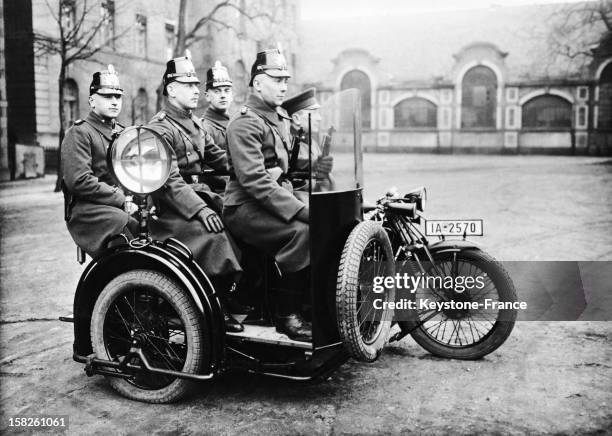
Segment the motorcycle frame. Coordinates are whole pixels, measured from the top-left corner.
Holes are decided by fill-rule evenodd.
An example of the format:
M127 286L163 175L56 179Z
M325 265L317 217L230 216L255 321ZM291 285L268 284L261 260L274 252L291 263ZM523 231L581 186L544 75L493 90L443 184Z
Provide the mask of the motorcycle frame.
M434 259L434 255L447 252L458 253L467 250L480 249L478 245L468 240L447 239L443 237L439 241L431 243L417 226L421 221L422 215L417 212L413 218L401 213L395 213L383 204L379 204L372 219L382 222L383 227L390 235L394 233L401 241L394 255L396 262L404 252L407 259L414 259L421 273L425 273L422 261L430 262L436 270L437 269ZM412 320L397 322L401 330L390 338L389 342L399 341L428 320L419 320L415 313L411 310Z

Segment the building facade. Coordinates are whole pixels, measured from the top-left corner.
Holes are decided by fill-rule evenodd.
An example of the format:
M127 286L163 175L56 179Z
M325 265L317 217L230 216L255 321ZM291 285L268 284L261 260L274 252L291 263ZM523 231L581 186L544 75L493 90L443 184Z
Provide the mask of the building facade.
M520 153L612 154L610 77L612 73L610 42L601 28L585 32L583 37L598 42L592 47L593 56L588 63L578 64L553 53L548 37L553 30L555 19L563 19L557 5L489 9L413 16L393 19L336 22L332 30L341 40L331 39L328 23L313 21L306 24L315 39L304 39L303 54L306 63L315 58L314 72L305 79L319 89L323 101L333 92L352 87L360 88L362 96L363 143L369 151L396 151ZM367 34L359 30L368 26Z
M288 94L310 85L318 88L322 101L338 90L355 87L361 90L365 149L373 151L398 151L516 153L542 152L588 154L611 154L612 145L612 38L600 24L582 28L574 38L589 43L589 61L581 63L557 54L550 40L559 22L568 21L563 4L504 7L431 13L389 14L385 17L330 17L322 12L317 19L301 20L300 0L235 0L234 7L221 9L202 25L188 44L200 79L217 59L227 66L234 81L235 109L246 100L250 67L257 51L281 44L293 74ZM60 3L65 9L64 27L74 26L81 15L84 0L6 0L2 1L2 53L0 65L0 179L24 177L53 171L57 164L60 110L65 114L64 129L88 113L88 86L93 72L114 64L125 90L120 122L127 125L144 123L158 110L161 101L160 86L166 60L172 58L179 31L179 0L90 0L84 27L101 26L95 37L87 41L87 47L102 46L96 55L70 64L63 84L59 83L60 57L46 52L35 44L35 35L57 36L60 28L53 18ZM220 3L214 0L186 0L185 29L188 33ZM199 111L203 112L207 102L201 97ZM65 95L60 103L60 85Z
M43 171L52 172L57 166L60 110L64 110L66 130L77 119L85 117L89 111L88 88L93 72L107 68L107 64L114 64L124 90L123 109L118 121L126 125L146 123L158 110L160 103L160 84L167 60L172 58L179 29L179 0L92 0L86 3L78 0L5 0L3 13L6 45L4 59L9 67L6 74L8 139L2 150L12 155L27 153L40 175ZM289 59L294 59L298 44L296 29L297 1L257 0L238 2L251 17L258 15L256 11L274 10L272 18L249 18L232 8L222 9L200 30L189 48L200 79L205 78L206 70L218 59L228 65L236 85L238 103L246 98L248 75L257 50L281 42ZM58 36L60 26L52 17L60 4L64 7L64 29L71 29L80 21L85 3L88 9L83 24L84 28L100 27L86 47L101 45L100 51L88 59L76 61L69 66L63 83L64 99L59 101L59 76L61 57L39 49L35 41L36 35ZM211 0L202 1L188 0L186 4L185 28L188 33L202 17L208 16L218 2ZM8 160L12 178L27 177L24 157L20 155ZM205 106L205 98L201 96L201 111Z

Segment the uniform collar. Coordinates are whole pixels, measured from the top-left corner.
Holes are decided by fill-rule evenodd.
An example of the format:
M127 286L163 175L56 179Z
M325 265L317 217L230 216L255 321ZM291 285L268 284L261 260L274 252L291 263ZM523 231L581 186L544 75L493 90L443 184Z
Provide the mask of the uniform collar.
M162 109L170 118L180 125L189 132L193 132L195 127L201 128L200 122L192 115L192 111L187 110L183 110L170 103L166 101Z
M259 114L264 117L270 122L276 125L281 124L282 118L286 118L280 110L279 112L279 107L273 108L266 103L258 95L252 94L247 97L246 106L251 108Z
M229 120L229 115L226 113L222 113L213 109L210 105L206 110L203 118L207 119L216 123L226 128Z
M112 140L113 133L113 129L121 130L119 128L120 126L116 123L114 119L107 120L102 117L93 111L92 111L87 115L86 121L91 125L101 134L108 140Z

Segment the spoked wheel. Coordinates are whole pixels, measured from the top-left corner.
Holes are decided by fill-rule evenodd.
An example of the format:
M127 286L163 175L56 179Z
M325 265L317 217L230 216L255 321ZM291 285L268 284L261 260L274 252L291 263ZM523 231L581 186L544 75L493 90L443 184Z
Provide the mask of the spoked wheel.
M380 304L394 300L394 290L378 293L374 293L374 278L394 275L393 253L388 237L381 225L366 220L354 228L346 242L341 258L337 281L336 300L337 323L340 335L352 357L362 361L374 361L379 355L387 339L391 323L392 311L375 309L373 304L375 299L381 299Z
M210 341L201 328L201 316L188 296L176 283L161 273L147 270L134 270L120 275L107 284L96 302L91 321L91 335L93 350L98 358L119 361L128 354L135 339L151 367L193 373L197 373L209 364ZM128 378L108 377L111 386L121 394L131 399L153 403L164 403L178 400L188 391L190 384L189 380L139 371ZM130 363L140 365L140 358L132 357Z
M422 278L429 279L428 286L418 288L415 295L417 304L423 300L443 303L452 300L462 308L438 309L418 309L419 326L410 333L415 341L429 352L440 357L469 360L481 358L498 348L509 336L514 326L517 315L516 309L500 309L496 302L516 302L516 293L512 281L500 263L487 254L479 250L468 250L459 252L433 253L434 263L427 267L427 274ZM471 287L462 285L449 288L440 286L441 280L458 277L472 277L476 280ZM466 308L476 304L478 309Z

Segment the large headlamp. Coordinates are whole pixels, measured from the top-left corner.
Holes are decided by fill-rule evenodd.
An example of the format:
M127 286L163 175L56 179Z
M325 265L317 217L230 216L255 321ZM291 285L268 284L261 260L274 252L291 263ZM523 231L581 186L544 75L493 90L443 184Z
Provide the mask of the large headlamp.
M172 151L164 139L157 133L151 129L143 126L135 126L125 129L113 142L109 148L107 157L109 166L116 179L128 191L135 194L148 194L157 190L165 184L170 174L172 162Z
M427 192L425 187L420 187L412 190L403 197L411 202L416 203L417 210L423 212L426 205L427 196Z

